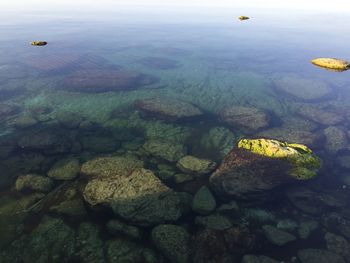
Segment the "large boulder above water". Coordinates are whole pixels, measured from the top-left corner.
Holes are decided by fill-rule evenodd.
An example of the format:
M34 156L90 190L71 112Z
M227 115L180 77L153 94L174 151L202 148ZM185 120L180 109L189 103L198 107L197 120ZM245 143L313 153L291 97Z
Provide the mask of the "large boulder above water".
M269 126L269 116L263 111L259 109L251 107L237 106L233 106L231 107L227 107L222 110L219 114L221 120L229 125L233 128L240 129L245 132L253 132Z
M155 117L160 119L171 120L185 119L197 117L204 113L197 107L187 102L172 98L162 97L155 97L153 98L136 100L134 104L136 108L142 111L146 116L150 116Z
M350 68L350 63L347 61L339 59L333 58L316 58L316 59L311 60L312 64L331 70L338 71L344 71Z
M265 196L271 190L286 183L301 180L306 180L314 177L320 165L320 161L317 157L313 155L310 149L303 145L297 144L290 144L276 140L260 139L243 139L238 142L237 147L230 152L224 159L222 163L210 177L210 183L212 187L219 195L228 196L232 196L243 199L247 199Z
M277 90L292 96L299 99L306 101L312 101L322 99L327 97L331 94L332 90L327 84L319 80L287 76L285 77L274 80L274 86Z
M176 221L186 209L183 198L179 193L175 192L162 183L151 171L142 168L142 162L134 158L122 157L111 157L107 158L99 158L89 161L82 166L81 173L91 178L88 182L83 191L85 200L92 205L103 204L112 207L115 214L127 220L133 224L145 226L158 224L169 221Z
M63 81L63 88L69 91L90 92L95 93L113 91L129 90L133 90L145 85L149 85L154 83L157 81L155 77L141 73L131 72L123 70L95 70L91 69L89 70L84 70L78 71L66 77Z

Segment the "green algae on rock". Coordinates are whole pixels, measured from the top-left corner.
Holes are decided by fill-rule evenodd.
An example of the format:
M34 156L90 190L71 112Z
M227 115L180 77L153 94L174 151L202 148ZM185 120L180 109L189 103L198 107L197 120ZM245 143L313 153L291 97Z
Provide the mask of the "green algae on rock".
M272 190L291 182L298 180L306 180L315 177L320 164L320 159L313 155L310 149L303 145L297 144L290 144L276 140L260 139L243 139L238 142L237 147L232 150L224 159L220 165L210 177L210 184L213 190L219 195L226 197L235 197L246 200L251 199L262 201L273 198ZM278 190L273 193L278 195Z
M186 149L182 144L177 144L165 141L157 140L149 140L143 145L143 149L148 153L153 156L156 157L166 160L170 162L175 162L186 155L187 150Z
M216 209L216 201L214 197L207 186L202 186L197 192L194 197L192 203L192 209L197 213L204 215L208 214Z
M280 158L284 159L293 164L294 167L288 174L296 179L303 180L312 178L316 175L317 171L320 167L321 163L319 158L312 154L312 151L307 146L300 144L293 143L289 144L289 143L268 139L241 139L238 143L238 148L242 148L257 154L268 157L273 158Z
M48 176L51 178L59 180L70 180L75 178L78 174L80 170L80 165L78 160L74 158L66 158L68 159L63 159L56 162L51 168L48 172Z
M315 59L311 60L312 64L328 69L338 71L344 71L349 69L350 67L350 63L347 61L339 59L333 58L317 58Z

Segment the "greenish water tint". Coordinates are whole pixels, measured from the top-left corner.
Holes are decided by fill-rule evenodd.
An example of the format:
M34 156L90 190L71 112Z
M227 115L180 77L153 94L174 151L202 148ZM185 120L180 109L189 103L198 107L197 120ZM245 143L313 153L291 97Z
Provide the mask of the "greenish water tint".
M349 39L350 18L344 15L285 11L267 12L252 10L247 21L238 21L239 12L218 11L213 15L194 13L180 16L170 13L124 12L75 16L71 13L48 15L43 13L22 17L25 23L6 15L0 18L0 194L0 262L243 262L266 262L249 255L266 256L285 262L317 262L319 255L331 258L332 262L348 262L350 247L349 189L350 185L350 71L332 72L312 65L309 60L319 57L334 57L350 60ZM308 181L285 180L282 175L287 168L284 164L256 160L250 155L237 153L238 159L245 155L249 162L237 169L240 175L269 177L269 184L263 184L257 177L255 190L247 187L245 179L232 184L248 191L233 189L229 180L218 187L212 180L212 174L219 175L224 164L233 169L229 153L242 137L253 138L268 138L307 145L323 162L316 178ZM37 40L48 41L48 46L34 47L29 43Z

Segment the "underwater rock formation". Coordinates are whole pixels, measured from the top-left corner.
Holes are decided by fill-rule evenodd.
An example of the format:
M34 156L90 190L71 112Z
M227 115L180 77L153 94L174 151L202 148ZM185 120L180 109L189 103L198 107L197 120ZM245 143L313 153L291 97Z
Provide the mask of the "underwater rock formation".
M177 62L178 61L172 59L161 57L147 57L138 61L140 62L140 63L150 68L161 70L167 70L177 68L181 65Z
M34 191L43 192L45 193L50 191L51 190L53 186L53 182L50 178L38 175L32 174L27 174L29 175L19 176L16 181L15 186L15 187L17 191L30 190Z
M263 111L259 109L251 107L237 106L233 106L231 107L227 107L222 110L219 114L221 120L229 125L233 128L240 129L245 132L249 133L254 132L261 129L269 126L269 116Z
M310 61L315 65L328 69L336 71L344 71L350 68L350 63L344 60L342 60L334 58L317 58Z
M297 144L290 144L274 140L262 139L243 139L238 142L237 147L230 152L224 159L222 163L210 177L210 184L217 193L226 196L233 196L244 199L256 198L263 197L270 190L286 183L298 180L306 180L314 177L320 165L320 161L317 157L313 155L310 149L303 145Z
M63 81L62 88L68 91L88 92L95 93L112 91L131 90L137 89L143 86L153 84L158 80L155 77L148 75L140 73L123 70L95 70L91 69L89 70L81 70L71 74L66 77Z
M209 160L200 159L196 157L189 155L183 157L178 161L176 166L183 172L186 173L198 175L206 174L214 170L216 166L216 163Z
M177 144L168 142L166 141L150 140L146 142L145 143L142 147L147 153L155 157L160 158L166 160L170 162L176 162L180 159L186 155L187 151L185 147L181 144Z
M325 149L331 154L335 154L339 152L339 151L346 150L348 145L348 140L346 132L344 128L335 126L330 126L323 130L326 140Z
M202 186L197 192L194 196L194 197L192 201L192 209L197 213L204 215L206 215L210 213L215 210L216 206L216 201L214 197L210 191L207 186Z
M322 99L327 97L331 94L332 90L327 84L319 80L302 78L295 76L296 77L288 76L274 80L274 87L279 91L281 91L298 99L306 101L313 101Z
M155 117L159 119L172 120L185 119L197 117L204 113L198 108L190 103L186 102L176 99L164 97L156 97L154 98L144 99L135 101L134 105L137 109L141 110L144 115L147 116Z
M151 171L142 168L143 162L131 157L118 157L110 157L94 159L83 164L81 171L82 174L91 178L85 187L83 192L85 200L92 205L101 204L105 204L111 207L115 214L125 219L134 224L141 225L153 225L168 221L175 221L181 216L185 208L181 196L162 183Z
M48 172L48 176L51 178L59 180L71 180L75 178L78 174L80 170L80 165L78 160L74 158L66 158L68 159L63 159L58 161L52 166Z
M296 240L296 237L289 233L281 230L271 225L264 225L262 228L265 236L269 241L275 245L280 246L282 246L288 243Z
M168 225L160 225L152 229L152 240L155 245L166 257L170 262L177 263L184 263L189 262L189 258L190 252L189 248L190 242L190 236L188 232L184 228L180 226L167 224Z
M297 113L306 118L315 122L320 123L320 124L329 126L338 124L344 121L344 117L340 114L334 110L312 105L303 105L298 108Z
M298 251L298 259L299 257L301 263L345 263L344 259L340 256L334 253L327 250L309 248L307 249L302 249Z

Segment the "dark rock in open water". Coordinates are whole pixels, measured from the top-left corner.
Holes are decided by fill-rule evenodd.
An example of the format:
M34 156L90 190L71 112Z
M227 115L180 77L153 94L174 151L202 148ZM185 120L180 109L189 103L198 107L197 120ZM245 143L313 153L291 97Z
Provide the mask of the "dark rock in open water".
M137 89L145 85L149 85L156 82L158 80L154 77L149 75L133 72L122 70L82 70L71 74L64 79L62 88L70 91L89 92L95 93L112 91L131 90Z
M229 125L233 128L242 130L246 132L253 132L269 126L269 116L263 111L259 109L250 107L236 106L231 107L226 107L219 113L221 120Z
M201 115L204 113L200 109L190 103L186 102L176 99L164 97L154 97L156 98L144 99L135 101L135 107L143 112L147 116L152 116L161 119L170 120L174 120L190 118L196 117Z
M151 68L164 70L173 69L179 67L180 65L177 61L172 59L161 57L146 57L148 58L141 59L140 62L141 63L146 66Z

